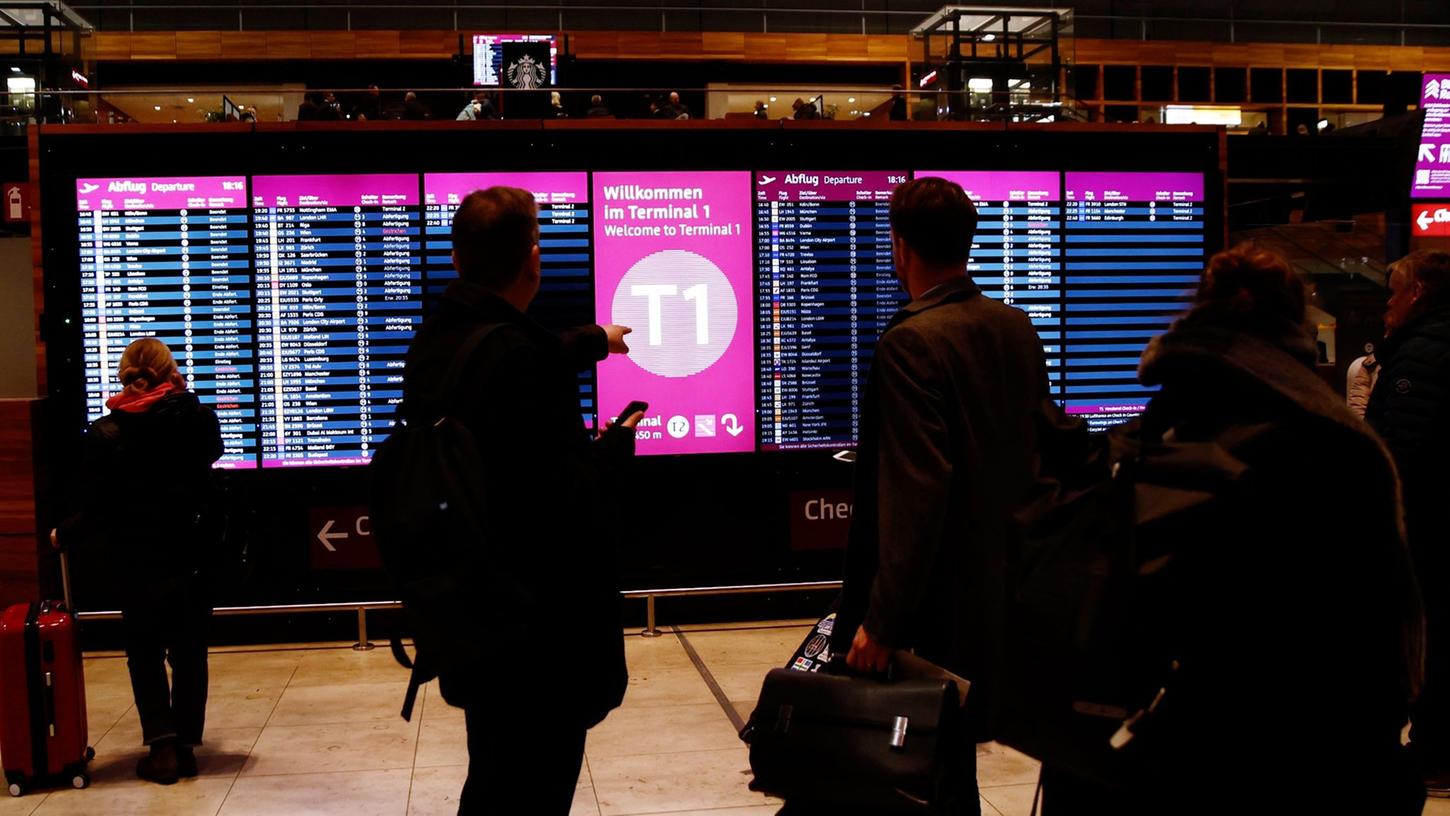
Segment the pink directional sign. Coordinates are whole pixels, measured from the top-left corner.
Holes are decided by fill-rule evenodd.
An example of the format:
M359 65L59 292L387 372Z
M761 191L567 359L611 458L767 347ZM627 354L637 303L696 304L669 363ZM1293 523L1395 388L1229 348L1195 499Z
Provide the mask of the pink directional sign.
M1412 188L1412 198L1450 198L1450 74L1424 74L1420 105L1425 115L1420 142L1417 146L1416 168Z
M637 434L639 454L717 453L755 450L751 175L747 171L600 173L594 174L596 309L598 321L631 326L629 357L614 356L598 365L600 420L607 420L633 399L650 402L650 409Z

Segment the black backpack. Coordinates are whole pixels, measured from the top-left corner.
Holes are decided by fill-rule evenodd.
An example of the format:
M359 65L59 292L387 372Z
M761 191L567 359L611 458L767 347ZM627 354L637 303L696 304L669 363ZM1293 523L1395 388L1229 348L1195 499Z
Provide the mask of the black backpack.
M402 717L409 720L418 687L437 676L442 696L450 705L465 706L480 693L479 685L487 675L485 640L489 641L488 653L497 653L501 640L510 641L509 621L494 611L510 601L508 583L490 563L485 522L487 497L484 469L472 431L460 420L459 384L474 353L498 325L477 326L454 355L438 391L414 406L400 405L391 435L377 449L370 464L372 525L385 568L395 582L414 636L417 656L410 660L396 637L392 651L399 662L413 671Z
M1272 426L1238 426L1204 442L1166 441L1134 422L1096 438L1088 454L1055 478L1041 481L1039 494L1017 513L1018 547L1010 575L1007 681L1002 687L998 740L1049 765L1111 788L1132 788L1152 780L1160 773L1173 727L1174 688L1187 662L1191 668L1193 604L1202 596L1203 564L1220 545L1240 493L1249 490L1253 470L1235 454Z

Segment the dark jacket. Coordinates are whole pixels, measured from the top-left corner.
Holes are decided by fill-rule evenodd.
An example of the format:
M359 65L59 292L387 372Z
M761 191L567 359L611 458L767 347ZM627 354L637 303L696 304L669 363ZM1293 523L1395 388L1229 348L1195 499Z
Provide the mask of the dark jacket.
M404 375L404 397L409 417L437 415L424 396L437 389L454 354L476 326L501 324L475 352L464 373L463 420L475 436L486 474L489 561L519 581L517 593L533 600L510 614L529 624L528 653L500 655L499 674L490 680L508 690L507 705L541 705L588 728L621 702L627 681L623 651L621 605L614 570L614 545L606 512L625 488L613 477L632 455L635 437L622 428L591 442L581 417L576 372L606 357L607 342L602 329L593 326L556 336L477 284L461 280L451 283L442 298L440 312L421 325L409 350Z
M1181 678L1165 698L1162 714L1174 737L1156 746L1171 766L1162 786L1177 802L1186 789L1208 813L1237 810L1237 786L1231 789L1204 780L1238 779L1264 811L1418 813L1418 783L1400 748L1400 733L1420 663L1422 617L1400 523L1395 472L1384 446L1314 372L1316 353L1311 336L1287 322L1275 332L1252 328L1201 307L1148 347L1139 374L1144 385L1161 386L1141 422L1149 438L1163 432L1183 442L1218 440L1238 428L1263 428L1233 451L1250 469L1246 488L1224 499L1215 550L1186 555L1194 576L1183 591L1190 612L1179 622L1184 654Z
M966 277L927 293L894 316L879 341L869 374L861 423L854 506L845 573L844 597L833 650L844 656L859 624L886 646L910 649L972 681L969 703L980 739L989 739L994 687L1002 663L1006 594L1006 561L1010 514L1032 485L1035 426L1048 386L1041 342L1025 313L984 296Z
M382 121L390 118L379 96L375 96L369 93L363 96L353 110L353 118L363 117L369 121Z
M190 391L168 395L140 414L116 410L92 422L84 437L80 469L72 485L71 515L58 526L58 540L65 547L82 551L87 564L106 563L128 590L145 591L146 586L197 571L208 560L206 542L198 540L203 516L215 498L212 466L224 452L217 416Z
M587 118L613 118L613 114L610 108L600 105L589 108L586 114Z
M1410 541L1418 559L1426 546L1444 550L1450 542L1450 452L1450 309L1442 309L1416 319L1376 346L1375 357L1379 363L1378 378L1364 418L1379 433L1396 461L1404 487L1404 502ZM1449 555L1440 557L1441 563L1450 560Z
M419 120L425 120L431 118L431 113L428 108L416 99L405 101L402 117L402 119L414 121Z

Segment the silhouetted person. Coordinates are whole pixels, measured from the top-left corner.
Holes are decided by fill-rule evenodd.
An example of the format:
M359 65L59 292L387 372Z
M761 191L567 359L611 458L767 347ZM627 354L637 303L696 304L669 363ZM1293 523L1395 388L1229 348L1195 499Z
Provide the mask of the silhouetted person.
M408 91L405 95L402 119L412 121L431 119L431 113L427 107L418 100L416 93L412 91Z
M489 660L463 676L441 675L438 687L449 703L465 707L469 767L459 813L568 816L583 760L586 732L622 702L627 680L610 523L616 500L630 489L617 472L634 456L636 412L592 440L579 415L577 372L604 359L609 352L626 353L623 326L588 327L557 336L525 315L541 284L538 209L530 191L495 186L469 195L459 206L452 225L453 262L460 276L444 291L439 308L418 330L405 360L403 413L411 422L434 421L445 411L469 428L489 494L481 522L489 533L477 561L458 564L462 579L480 588L479 620L508 620L507 626L478 628ZM464 365L459 394L437 394L460 348L480 330L496 327L478 343ZM511 669L546 663L557 650L556 634L566 630L574 665L569 672L526 672ZM526 421L527 434L510 429Z
M118 371L122 389L105 402L110 412L92 423L86 433L74 501L75 513L59 525L52 540L59 546L80 550L107 566L114 586L122 592L122 623L128 667L144 744L151 750L135 769L139 777L166 785L198 774L194 749L202 743L208 695L207 630L212 604L201 573L219 540L210 521L213 501L212 465L223 453L218 418L187 386L168 347L153 337L132 342L122 354Z
M1050 393L1042 344L1027 314L986 296L966 272L977 222L976 208L960 185L938 178L920 178L896 188L890 206L894 270L912 300L891 318L876 347L866 383L843 592L832 650L858 671L886 671L894 650L909 650L971 681L965 712L968 735L975 743L993 740L1000 673L1005 654L1007 556L1012 530L1011 511L1032 486L1038 412ZM937 813L979 814L974 751L968 746L960 754Z
M1390 297L1385 318L1387 336L1375 345L1374 354L1379 369L1365 414L1366 421L1382 436L1393 455L1402 478L1405 528L1425 602L1427 642L1425 688L1411 711L1410 746L1431 796L1450 797L1450 509L1450 402L1450 252L1421 250L1390 266Z
M380 90L376 84L368 85L368 91L353 109L353 117L358 120L365 121L381 121L391 118L383 107Z
M589 118L613 118L613 114L611 110L605 106L601 95L596 94L591 97L591 106L588 110L586 116Z
M907 101L900 85L895 85L893 89L891 100L891 105L888 112L888 119L892 121L904 121L908 120L908 110Z
M1397 476L1388 450L1316 373L1314 336L1306 326L1306 287L1283 258L1248 246L1215 255L1203 274L1193 308L1145 350L1138 372L1143 386L1159 389L1134 427L1145 447L1162 438L1184 448L1150 467L1192 467L1193 457L1223 457L1242 474L1201 483L1214 497L1207 510L1139 517L1138 525L1154 525L1150 541L1196 540L1186 525L1211 525L1212 547L1179 549L1152 570L1172 570L1174 599L1149 600L1147 607L1171 619L1174 643L1144 643L1142 654L1170 653L1178 671L1164 673L1164 695L1153 717L1144 719L1124 753L1136 750L1152 770L1115 791L1049 766L1043 773L1043 816L1268 813L1367 813L1402 816L1421 813L1425 792L1399 736L1421 676L1423 619L1400 519ZM1139 490L1145 514L1176 500ZM1245 806L1237 791L1255 790L1253 806Z

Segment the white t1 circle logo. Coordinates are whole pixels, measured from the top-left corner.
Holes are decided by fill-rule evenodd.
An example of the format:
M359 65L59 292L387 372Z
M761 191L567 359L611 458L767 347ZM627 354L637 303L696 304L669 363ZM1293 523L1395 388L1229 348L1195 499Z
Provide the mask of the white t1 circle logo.
M648 372L673 379L697 374L717 362L731 344L737 325L737 299L728 279L712 261L698 254L683 250L662 250L640 259L626 272L614 294L612 305L612 322L635 329L630 338L630 359Z

